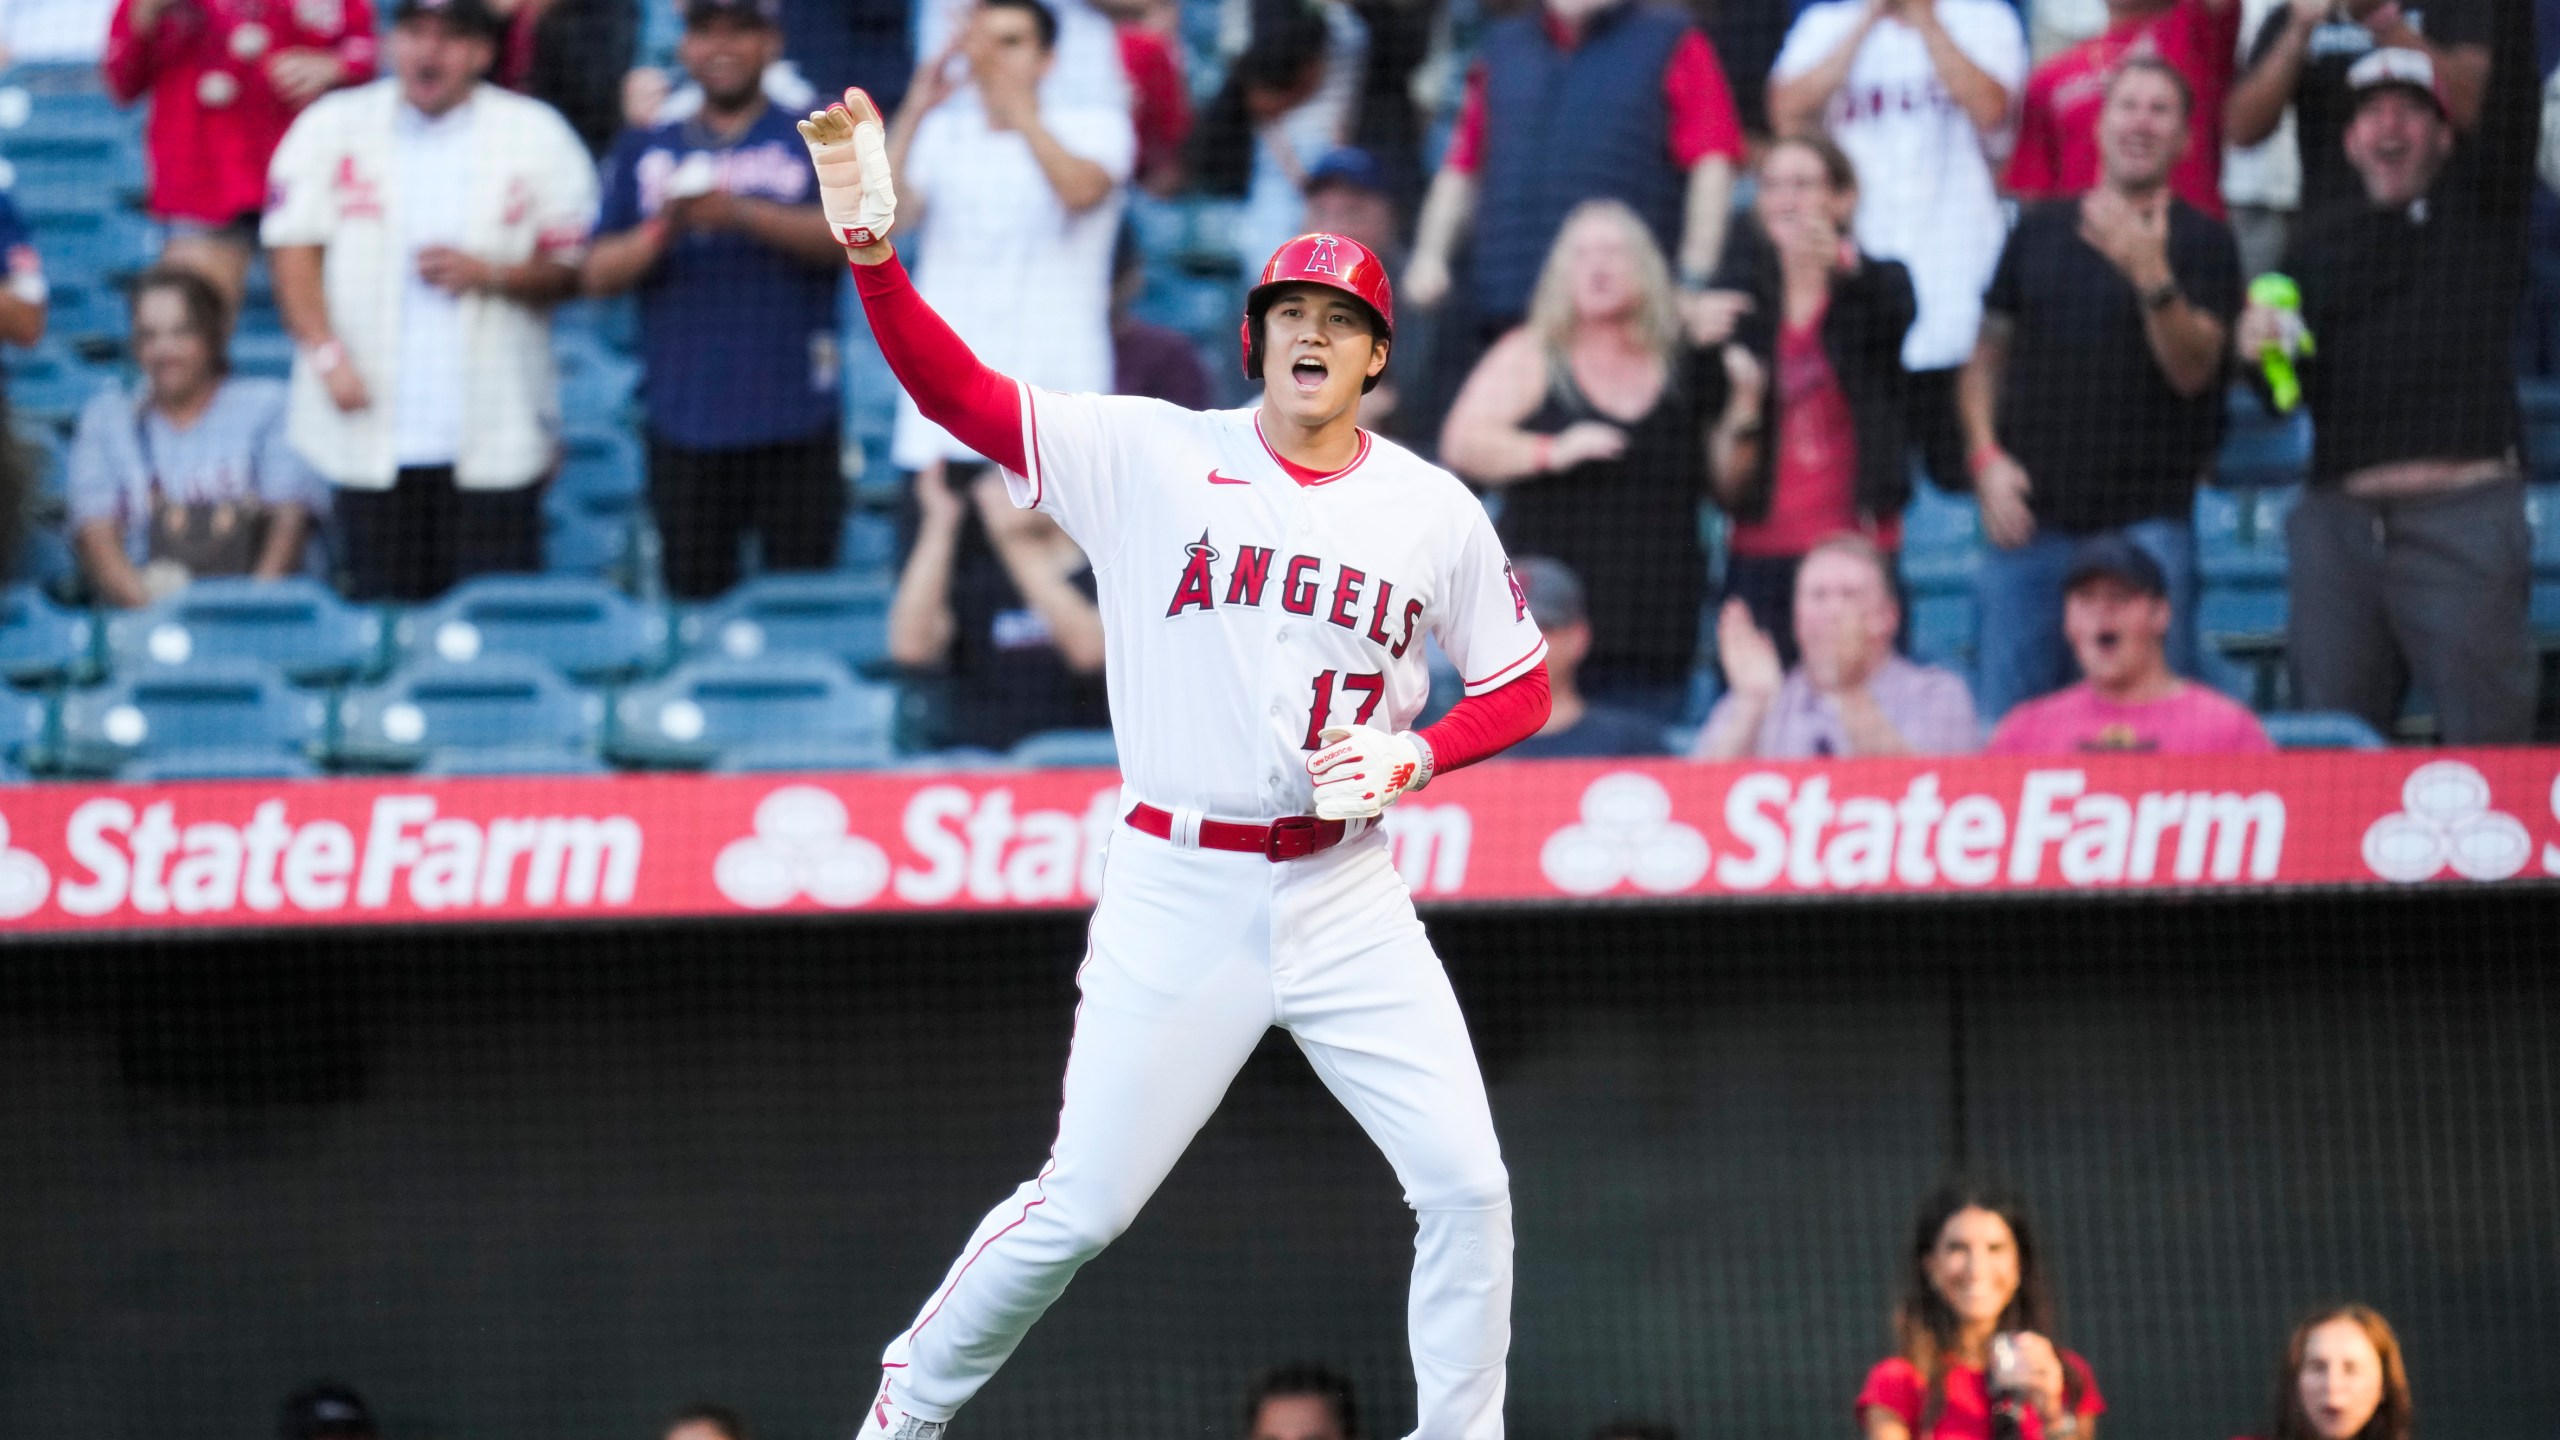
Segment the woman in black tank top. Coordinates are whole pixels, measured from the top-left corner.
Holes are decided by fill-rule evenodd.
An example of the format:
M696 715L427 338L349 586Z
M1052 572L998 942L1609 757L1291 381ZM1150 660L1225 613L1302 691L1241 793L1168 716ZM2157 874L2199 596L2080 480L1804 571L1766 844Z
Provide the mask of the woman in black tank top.
M1539 283L1528 322L1496 343L1459 394L1442 435L1441 456L1458 473L1503 495L1497 528L1510 554L1550 556L1576 571L1586 590L1593 644L1579 681L1590 697L1671 718L1681 708L1695 663L1708 566L1700 531L1700 508L1705 495L1704 428L1698 369L1681 337L1667 265L1642 224L1622 204L1596 200L1577 208L1562 229Z

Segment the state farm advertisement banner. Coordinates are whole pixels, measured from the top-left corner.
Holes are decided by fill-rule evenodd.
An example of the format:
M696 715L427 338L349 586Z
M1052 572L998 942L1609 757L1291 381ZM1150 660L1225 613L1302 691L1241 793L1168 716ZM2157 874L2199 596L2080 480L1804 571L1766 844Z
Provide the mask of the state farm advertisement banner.
M1125 799L1106 771L259 782L0 788L0 930L23 931L1076 907L1092 902ZM1449 776L1391 811L1384 828L1396 865L1424 903L2047 892L2534 881L2560 876L2560 749L2416 753L2319 752L2257 757L1895 761L1703 766L1674 762L1500 762Z

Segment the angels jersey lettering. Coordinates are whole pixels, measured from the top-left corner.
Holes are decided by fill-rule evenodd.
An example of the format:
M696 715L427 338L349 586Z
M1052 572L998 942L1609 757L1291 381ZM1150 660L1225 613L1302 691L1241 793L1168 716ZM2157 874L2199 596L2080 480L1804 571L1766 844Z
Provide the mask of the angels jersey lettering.
M1437 640L1474 696L1523 676L1546 654L1482 504L1451 474L1364 432L1356 459L1340 472L1303 482L1292 476L1262 438L1254 409L1198 413L1147 398L1068 395L1022 386L1028 474L1006 476L1014 502L1051 514L1092 559L1107 642L1106 677L1124 780L1149 803L1244 820L1307 813L1313 801L1304 758L1325 725L1366 724L1394 732L1410 729L1429 696L1424 635Z

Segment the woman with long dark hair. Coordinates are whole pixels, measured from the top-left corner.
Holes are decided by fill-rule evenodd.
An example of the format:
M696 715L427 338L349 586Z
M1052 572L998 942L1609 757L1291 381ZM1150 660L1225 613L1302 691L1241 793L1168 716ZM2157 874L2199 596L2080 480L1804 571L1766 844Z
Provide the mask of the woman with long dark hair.
M2409 1440L2413 1426L2413 1404L2400 1343L2386 1319L2368 1305L2350 1303L2326 1307L2305 1318L2292 1332L2277 1376L2273 1423L2266 1440Z
M2054 1343L2055 1309L2024 1203L2004 1189L1969 1180L1943 1186L1922 1204L1909 1244L1904 1290L1892 1318L1896 1353L1870 1370L1855 1406L1866 1440L2094 1440L2097 1418L2106 1408L2087 1361Z

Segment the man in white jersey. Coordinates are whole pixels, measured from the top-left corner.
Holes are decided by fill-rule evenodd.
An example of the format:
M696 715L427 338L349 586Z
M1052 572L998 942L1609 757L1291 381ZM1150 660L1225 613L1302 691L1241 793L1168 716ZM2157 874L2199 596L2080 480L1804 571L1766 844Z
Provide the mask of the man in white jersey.
M1202 414L1144 398L1055 394L994 374L919 299L887 242L896 204L876 109L858 89L804 124L825 203L886 356L922 413L1001 466L1013 501L1051 514L1093 560L1126 806L1091 927L1057 1136L1045 1167L986 1217L908 1330L891 1343L862 1436L930 1440L1005 1360L1079 1267L1125 1229L1196 1133L1267 1027L1282 1025L1392 1163L1420 1226L1408 1313L1421 1440L1492 1440L1502 1434L1512 1252L1508 1182L1462 1015L1375 824L1400 795L1536 732L1548 713L1543 641L1482 507L1455 478L1357 427L1358 398L1386 368L1393 300L1378 257L1339 235L1304 235L1280 247L1247 300L1243 366L1264 388L1260 407ZM1434 726L1411 732L1428 691L1423 638L1433 636L1468 679L1465 698Z

